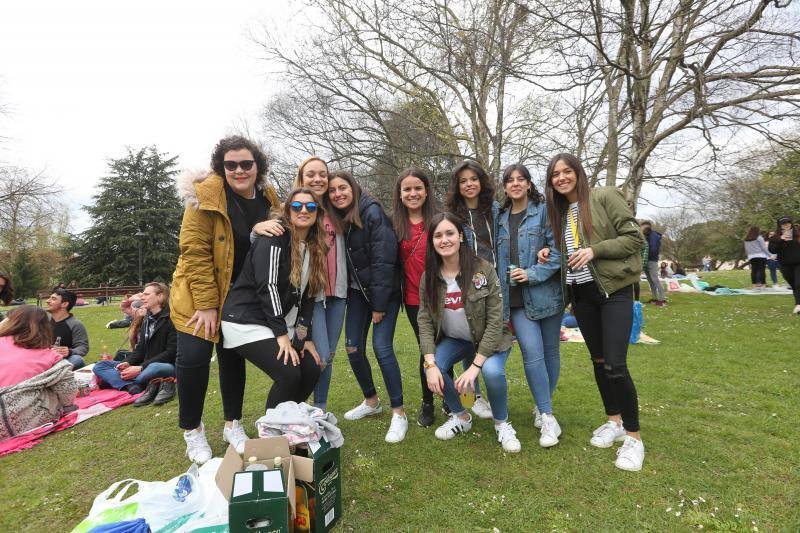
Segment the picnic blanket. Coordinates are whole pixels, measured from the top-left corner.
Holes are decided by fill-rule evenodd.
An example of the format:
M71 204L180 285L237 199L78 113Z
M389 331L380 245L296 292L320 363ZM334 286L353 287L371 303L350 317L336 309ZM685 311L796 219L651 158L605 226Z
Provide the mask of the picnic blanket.
M561 328L561 338L562 342L570 342L583 343L585 342L579 328ZM656 345L661 342L647 335L643 332L641 332L637 341L635 344Z
M30 448L41 442L46 435L69 428L85 420L112 410L118 407L132 403L139 395L129 395L126 391L120 391L113 389L93 390L89 396L75 398L75 403L78 409L64 415L55 423L43 425L28 432L0 442L0 456L2 456Z

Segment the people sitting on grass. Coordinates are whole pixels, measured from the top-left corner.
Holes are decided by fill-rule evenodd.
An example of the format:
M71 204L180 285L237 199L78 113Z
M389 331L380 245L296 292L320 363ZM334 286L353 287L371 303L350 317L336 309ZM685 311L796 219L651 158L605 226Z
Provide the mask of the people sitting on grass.
M175 382L176 371L175 366L177 346L177 332L170 319L168 303L169 289L165 284L153 282L146 285L142 294L142 308L147 311L143 319L135 321L139 324L135 349L122 361L100 361L94 365L93 371L102 385L120 390L124 390L133 395L145 391L134 403L136 407L150 404L159 405L174 398L176 389Z
M85 365L84 358L89 350L89 340L87 331L84 325L70 313L77 300L76 294L66 289L56 288L47 300L47 310L51 316L54 350L73 365L73 369L77 370Z
M71 364L51 347L53 340L52 327L46 312L37 306L23 305L8 312L8 316L0 324L0 403L3 407L3 421L0 425L0 441L49 423L57 422L67 407L73 405L76 392L76 386Z
M470 395L474 399L476 378L482 372L489 398L498 441L506 452L520 452L521 446L515 431L508 420L508 388L505 373L505 364L510 352L511 334L503 324L503 306L499 279L491 263L477 257L469 246L464 243L463 220L451 213L441 213L433 216L429 228L424 273L420 282L420 306L418 320L420 335L420 350L423 355L428 388L435 394L443 396L450 410L450 418L434 432L439 440L449 440L459 433L469 432L472 427L472 417L462 403L459 393ZM455 381L447 374L458 361L467 361L468 366Z

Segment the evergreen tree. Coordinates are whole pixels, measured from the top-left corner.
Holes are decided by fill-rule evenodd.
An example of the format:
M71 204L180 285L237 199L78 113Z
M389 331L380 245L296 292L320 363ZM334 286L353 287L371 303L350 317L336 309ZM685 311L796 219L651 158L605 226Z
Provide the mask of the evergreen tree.
M83 234L76 264L81 286L86 286L109 282L113 285L132 285L138 283L138 269L139 245L141 241L143 281L170 280L178 255L178 241L182 212L182 207L175 188L174 177L176 173L177 157L168 157L153 146L134 151L128 148L128 155L120 159L112 159L109 163L110 175L101 179L98 193L93 196L94 204L86 207L93 220L93 225ZM137 232L142 232L145 236L137 237Z
M11 273L13 280L15 297L29 298L36 295L37 290L42 289L44 282L41 271L28 248L20 248L11 266Z

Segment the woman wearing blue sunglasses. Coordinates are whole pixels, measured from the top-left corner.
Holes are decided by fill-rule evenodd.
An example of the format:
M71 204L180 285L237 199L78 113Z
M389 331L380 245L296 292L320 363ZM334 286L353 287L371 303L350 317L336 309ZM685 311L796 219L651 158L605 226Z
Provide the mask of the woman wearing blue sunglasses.
M229 357L237 356L254 364L274 380L266 401L267 410L285 401L303 402L309 397L320 375L320 358L311 339L310 332L315 297L324 290L326 282L326 253L325 236L316 198L310 189L299 188L292 191L284 205L280 219L286 230L279 236L257 236L246 258L241 274L232 288L222 309L222 343ZM222 398L225 418L241 419L245 382L238 375L225 375L220 367L220 384L229 393Z

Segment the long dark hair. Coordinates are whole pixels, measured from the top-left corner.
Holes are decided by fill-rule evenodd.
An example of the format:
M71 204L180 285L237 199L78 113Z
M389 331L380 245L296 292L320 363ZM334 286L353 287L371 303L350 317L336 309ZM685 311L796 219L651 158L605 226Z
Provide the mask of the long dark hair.
M425 290L423 296L424 301L433 316L439 313L440 302L433 300L438 297L441 282L440 275L442 263L441 258L434 248L433 241L433 235L440 222L447 221L451 223L456 227L460 237L459 258L459 266L462 282L462 298L466 299L476 267L478 259L471 248L465 245L464 238L464 220L450 212L444 212L433 215L428 230L425 261Z
M756 226L751 226L744 239L744 241L752 241L756 240L759 236L760 235L760 231L758 227Z
M261 185L265 185L266 183L269 170L268 158L261 148L254 142L242 136L235 135L227 137L220 140L215 147L212 153L211 162L211 167L214 173L225 178L224 157L227 152L245 149L250 151L256 163L257 169L257 177L256 182Z
M779 240L782 234L783 230L781 226L781 221L784 220L792 225L792 239L797 240L800 244L800 228L797 224L793 224L793 222L790 218L786 217L781 217L777 222L774 239Z
M403 180L410 176L418 178L424 184L426 195L426 199L421 208L423 220L423 227L427 229L433 216L436 211L435 202L427 175L422 170L415 168L406 168L400 174L396 180L394 188L393 201L392 220L395 232L399 241L405 240L410 235L408 208L401 202L401 185Z
M587 240L591 238L592 228L592 220L590 202L589 202L591 190L585 170L577 157L567 153L559 153L550 160L547 168L544 194L546 199L548 216L553 230L554 240L560 247L564 240L562 223L563 217L567 210L569 203L563 195L554 190L551 177L555 166L559 161L563 162L576 173L576 190L578 198L578 207L580 215L580 222L584 235Z
M0 301L5 305L9 305L14 295L14 291L12 281L10 275L6 272L0 270L0 278L5 279L5 285L1 291L0 289Z
M485 170L476 162L472 160L465 160L459 164L453 169L445 202L445 209L466 220L468 217L467 208L464 199L459 190L459 174L464 170L473 170L479 179L481 189L478 198L478 208L485 217L490 220L492 219L492 206L494 201L495 191L495 186L493 181Z
M23 305L7 312L6 320L0 323L0 337L7 336L12 336L15 344L21 347L31 349L51 347L53 340L53 335L50 320L46 312L37 306L31 305Z
M362 190L360 186L355 181L351 173L345 170L338 170L329 175L328 179L329 187L333 180L338 178L347 182L351 187L353 199L351 205L345 210L340 210L332 205L329 194L325 195L323 202L324 207L334 226L336 233L343 234L347 226L351 224L359 228L364 227L360 218L360 211L359 207Z
M529 201L536 205L537 205L544 199L541 193L537 189L532 180L531 175L527 167L521 164L511 164L504 169L502 180L503 186L511 179L511 175L516 171L520 173L525 180L530 184L527 195ZM502 209L508 209L512 203L511 199L507 195Z

